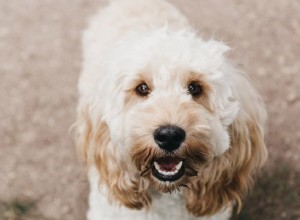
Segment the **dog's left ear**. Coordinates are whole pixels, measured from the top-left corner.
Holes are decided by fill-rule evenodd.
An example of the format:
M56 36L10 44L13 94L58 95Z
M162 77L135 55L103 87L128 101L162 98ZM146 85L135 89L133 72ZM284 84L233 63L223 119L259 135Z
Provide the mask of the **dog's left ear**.
M253 178L264 163L267 156L267 152L264 140L264 126L266 115L263 103L260 98L244 76L238 76L240 85L236 92L237 99L240 103L240 111L237 117L228 128L228 132L230 137L230 148L222 155L216 158L199 172L198 176L193 178L189 187L191 189L186 191L187 210L195 215L200 216L213 214L225 207L236 203L239 212L242 204L242 198L249 190L253 184Z

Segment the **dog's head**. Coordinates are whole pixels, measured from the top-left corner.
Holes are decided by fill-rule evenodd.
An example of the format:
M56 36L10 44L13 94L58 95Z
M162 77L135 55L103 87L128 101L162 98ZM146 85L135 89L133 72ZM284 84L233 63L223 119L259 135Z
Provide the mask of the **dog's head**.
M140 208L149 206L151 199L148 193L149 188L162 192L170 192L182 189L186 196L187 210L196 215L212 214L231 202L241 203L241 197L251 186L253 175L266 159L266 150L263 139L263 125L265 117L264 107L259 97L246 78L229 64L223 56L229 47L214 41L202 41L189 31L173 32L163 29L144 36L133 35L118 43L104 65L105 77L100 80L91 102L79 105L78 137L77 144L86 161L98 168L101 183L105 184L112 198L131 208Z

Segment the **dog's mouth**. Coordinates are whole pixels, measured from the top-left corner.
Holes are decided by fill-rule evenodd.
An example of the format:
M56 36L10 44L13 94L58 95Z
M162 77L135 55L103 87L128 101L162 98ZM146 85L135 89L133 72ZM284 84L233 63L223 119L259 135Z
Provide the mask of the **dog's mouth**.
M154 176L161 181L171 181L169 182L175 181L181 178L184 174L184 161L178 157L166 156L167 157L162 157L158 159L153 161L152 166L152 172L153 176Z

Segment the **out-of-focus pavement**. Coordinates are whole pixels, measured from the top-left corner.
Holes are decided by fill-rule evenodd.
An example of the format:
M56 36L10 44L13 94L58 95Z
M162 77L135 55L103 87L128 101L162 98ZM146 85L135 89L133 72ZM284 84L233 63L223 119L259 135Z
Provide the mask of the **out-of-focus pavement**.
M81 63L80 36L82 30L86 25L88 16L96 12L107 1L85 0L61 1L57 0L8 0L0 0L0 205L0 220L29 219L84 220L87 207L87 194L88 186L82 165L76 159L72 137L69 132L71 125L75 122L77 93L76 85ZM231 56L241 69L247 72L266 103L269 115L267 140L270 156L265 173L272 173L284 166L292 176L298 175L300 170L300 37L300 0L250 0L230 0L226 1L212 0L172 0L188 17L204 38L213 37L228 43L232 47ZM21 203L25 201L36 201L34 212L25 213L23 218L17 217L10 205L14 203ZM285 212L285 207L274 208L274 212L281 210L272 220L281 219L300 219L299 203L292 207L293 216ZM292 179L291 191L297 190L293 194L300 195L300 186Z

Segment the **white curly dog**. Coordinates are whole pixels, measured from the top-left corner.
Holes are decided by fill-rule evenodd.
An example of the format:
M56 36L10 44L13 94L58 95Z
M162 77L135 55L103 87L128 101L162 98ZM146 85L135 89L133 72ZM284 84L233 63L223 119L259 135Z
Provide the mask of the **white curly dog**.
M265 161L267 153L264 141L264 124L266 115L263 103L245 75L235 69L223 55L230 49L222 43L211 40L206 41L199 38L184 16L171 4L163 0L115 0L93 17L83 39L83 68L79 83L80 98L78 108L77 131L77 150L88 165L91 190L89 200L88 220L164 220L168 219L177 220L226 220L230 218L234 204L240 210L242 197L251 188L254 176Z

